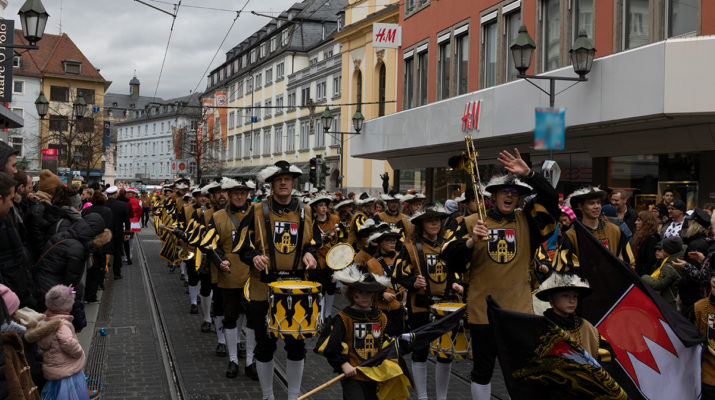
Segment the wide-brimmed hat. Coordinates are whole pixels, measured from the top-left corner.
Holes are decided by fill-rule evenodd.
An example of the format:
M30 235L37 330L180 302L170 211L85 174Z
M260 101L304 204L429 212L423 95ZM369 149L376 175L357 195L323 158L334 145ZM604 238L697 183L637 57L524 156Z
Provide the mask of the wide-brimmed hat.
M367 242L374 242L378 243L384 239L390 237L394 237L398 239L402 237L402 233L398 229L394 228L390 228L389 224L382 222L375 227L375 232L370 235Z
M174 186L175 189L183 190L184 189L189 189L189 188L188 184L181 182L180 183L176 183Z
M391 193L393 192L386 194L380 194L379 199L386 202L391 201L399 201L399 199L395 197L395 193Z
M587 281L576 275L571 273L565 274L554 272L540 285L535 294L538 299L544 301L548 301L549 295L559 291L570 290L578 291L580 299L590 294L592 291Z
M381 223L379 220L376 220L372 218L368 218L358 227L358 231L362 234L360 235L369 235L373 233L378 228Z
M220 183L219 183L215 181L211 181L202 187L202 191L203 190L207 193L211 193L213 190L220 189L221 186Z
M193 196L197 196L202 194L202 189L200 185L199 185L192 187L190 190L191 195ZM129 192L129 190L126 191Z
M308 203L311 206L316 205L320 202L323 201L327 203L330 203L333 199L330 193L328 193L324 191L320 191L316 193L315 193L309 198Z
M607 196L607 192L603 190L598 187L590 186L585 187L575 191L568 196L565 202L566 206L572 209L576 208L580 204L587 200L592 199L599 199L603 202L605 201Z
M371 196L366 192L363 192L355 200L355 204L359 206L360 205L364 205L376 202L378 200L377 199Z
M492 177L489 181L483 188L483 190L492 194L496 194L497 191L503 188L509 187L516 188L519 192L519 196L527 195L532 193L533 189L531 186L522 181L515 175L511 173L501 175Z
M341 201L337 203L332 207L337 210L338 209L344 206L350 205L351 207L355 203L353 199L348 198L346 199Z
M265 182L269 183L276 177L280 175L289 174L295 178L302 175L302 171L297 167L284 160L280 160L273 165L265 168L258 173L256 178L260 182Z
M238 179L224 178L221 184L221 189L226 190L251 190L255 189L255 183L250 180L246 181L242 179Z
M410 223L416 224L426 219L433 218L447 218L450 214L443 206L435 203L430 203L425 205L413 215L410 219Z
M333 272L333 281L338 281L357 290L365 292L383 292L391 283L389 278L364 271L356 264L352 264L346 268Z

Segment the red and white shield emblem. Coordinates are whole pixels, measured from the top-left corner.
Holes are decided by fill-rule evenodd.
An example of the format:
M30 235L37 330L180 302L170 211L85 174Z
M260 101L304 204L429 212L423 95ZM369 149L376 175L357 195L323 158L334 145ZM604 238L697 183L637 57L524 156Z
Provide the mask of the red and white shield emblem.
M372 334L374 338L379 338L381 334L381 324L379 323L373 323L372 326Z
M298 224L292 223L294 224L290 224L290 234L293 235L297 235L298 231Z

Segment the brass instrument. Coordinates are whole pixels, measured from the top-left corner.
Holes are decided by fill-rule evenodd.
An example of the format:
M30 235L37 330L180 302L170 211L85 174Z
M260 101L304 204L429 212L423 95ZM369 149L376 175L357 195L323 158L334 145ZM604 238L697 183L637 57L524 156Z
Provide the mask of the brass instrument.
M461 155L452 157L449 159L448 163L451 168L461 169L469 174L475 195L475 200L477 207L477 212L480 221L486 221L486 209L484 196L483 194L480 174L478 166L478 154L471 133L467 133L465 136L466 151L462 152ZM490 240L490 238L486 237L482 240Z
M177 246L178 250L177 254L177 258L182 261L190 260L195 256L194 252L189 251L187 242L182 241L180 245ZM181 231L175 226L168 226L160 223L159 228L163 229L173 232L171 233L176 233L183 234L182 236L186 236L185 232Z

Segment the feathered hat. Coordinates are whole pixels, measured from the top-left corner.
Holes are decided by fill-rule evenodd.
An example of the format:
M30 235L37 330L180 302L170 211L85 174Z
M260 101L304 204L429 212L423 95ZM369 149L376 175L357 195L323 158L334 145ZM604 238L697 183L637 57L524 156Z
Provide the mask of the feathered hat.
M484 191L494 194L499 190L506 187L516 188L519 192L519 196L527 195L533 192L533 188L529 185L520 180L517 176L511 173L501 175L492 177L488 183L483 188Z
M351 206L354 204L354 200L349 198L346 199L341 201L336 204L335 204L333 208L337 210L338 209L344 206Z
M225 178L225 180L222 180L221 187L224 190L230 190L239 189L248 190L252 190L256 187L254 182L250 180L246 181L242 179L237 179Z
M559 291L568 290L574 290L578 292L580 299L588 295L592 292L588 282L580 277L572 273L565 274L554 272L540 285L535 295L539 299L543 301L548 301L549 295Z
M570 208L573 209L577 208L577 206L587 200L592 199L600 199L602 203L605 201L607 196L607 192L603 190L596 186L588 186L577 190L570 194L565 201L565 205Z
M398 239L402 237L401 233L398 229L394 228L390 228L390 226L386 223L382 222L375 227L375 232L370 235L367 242L373 242L378 243L382 240L389 237L394 237Z
M285 174L290 174L295 178L302 175L302 171L297 167L291 164L284 160L277 161L273 166L269 166L260 171L257 175L257 180L260 182L265 182L269 183L277 176Z
M450 214L443 206L435 203L430 203L425 205L413 215L410 219L410 223L416 224L425 219L434 218L447 218Z
M324 191L320 191L320 192L315 193L309 198L308 205L312 206L317 204L322 201L329 203L333 200L332 196L328 193Z
M371 196L366 192L362 192L359 197L355 200L355 204L359 206L362 205L370 204L371 203L376 202L377 199Z
M333 272L333 281L339 281L344 284L357 290L365 292L383 292L391 283L389 278L368 272L363 272L357 264L352 264L346 268Z

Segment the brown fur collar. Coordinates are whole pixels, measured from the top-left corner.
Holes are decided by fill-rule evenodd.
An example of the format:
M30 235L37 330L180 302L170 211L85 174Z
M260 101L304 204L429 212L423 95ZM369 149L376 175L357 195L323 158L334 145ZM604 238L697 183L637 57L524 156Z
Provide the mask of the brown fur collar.
M58 319L52 319L47 322L36 328L28 330L25 334L24 338L27 342L31 343L35 343L47 336L51 334L54 334L61 325L61 321Z
M107 244L111 241L112 237L112 232L108 229L104 229L104 231L96 236L93 240L93 247L95 248L99 248Z

